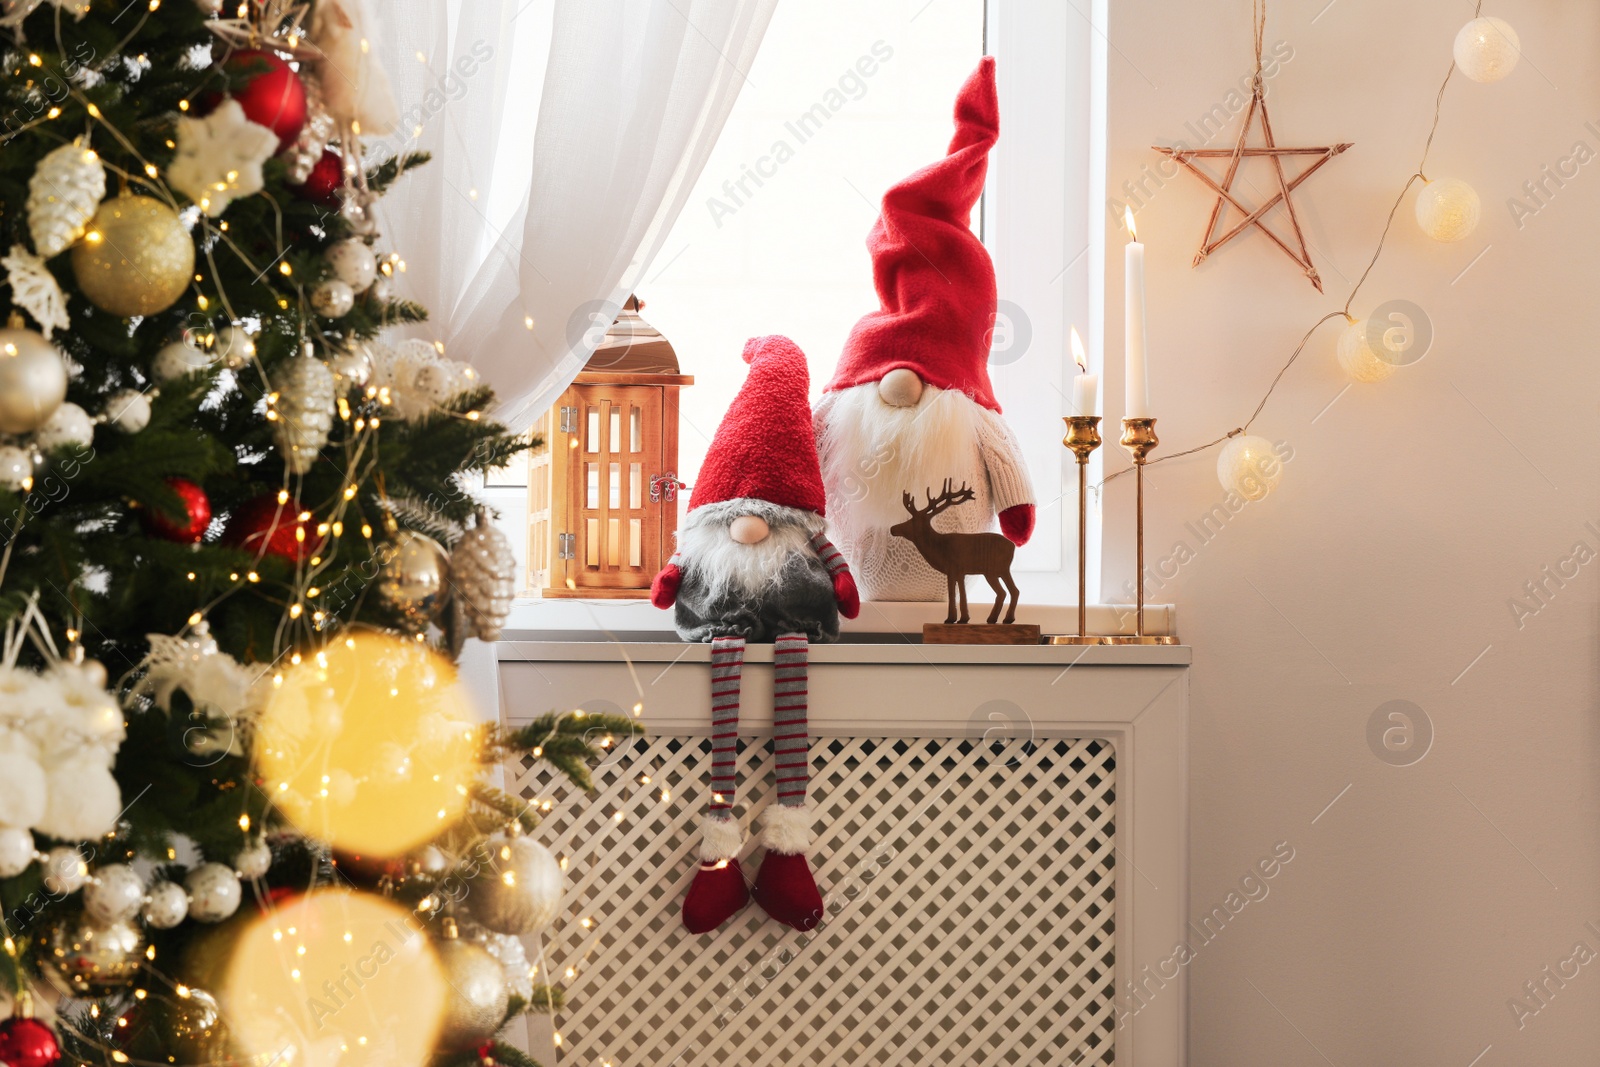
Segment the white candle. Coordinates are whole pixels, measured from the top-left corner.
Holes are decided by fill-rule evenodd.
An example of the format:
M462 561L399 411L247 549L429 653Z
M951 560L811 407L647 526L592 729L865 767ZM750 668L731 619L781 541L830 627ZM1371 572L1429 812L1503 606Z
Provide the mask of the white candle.
M1125 207L1125 220L1131 239L1125 250L1125 418L1150 418L1147 355L1144 245L1138 241L1131 209Z
M1073 356L1080 372L1074 379L1072 404L1073 414L1079 416L1092 416L1097 414L1098 375L1088 373L1085 350L1078 332L1074 326L1071 330L1071 345Z

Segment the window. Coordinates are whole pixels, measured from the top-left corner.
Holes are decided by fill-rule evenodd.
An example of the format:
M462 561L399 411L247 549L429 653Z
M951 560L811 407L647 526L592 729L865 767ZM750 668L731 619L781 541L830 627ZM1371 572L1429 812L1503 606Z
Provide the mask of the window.
M1040 503L1038 532L1017 558L1026 600L1068 602L1076 599L1076 477L1062 450L1067 328L1075 323L1091 346L1091 364L1098 365L1099 316L1089 313L1098 292L1100 225L1091 225L1090 205L1102 200L1090 179L1100 168L1091 157L1094 30L1069 0L920 0L866 5L854 0L811 0L779 5L723 134L654 266L637 289L647 319L670 339L695 386L682 390L679 470L697 472L717 425L743 380L742 343L754 334L782 333L796 339L809 358L814 395L829 377L852 325L877 304L865 242L884 189L944 153L956 90L987 49L999 59L1002 136L994 152L981 217L974 218L996 264L1001 301L991 373L1007 419L1022 441ZM504 489L490 489L509 524L527 513ZM1090 572L1098 572L1098 531L1091 529ZM520 527L511 533L520 554L528 537Z

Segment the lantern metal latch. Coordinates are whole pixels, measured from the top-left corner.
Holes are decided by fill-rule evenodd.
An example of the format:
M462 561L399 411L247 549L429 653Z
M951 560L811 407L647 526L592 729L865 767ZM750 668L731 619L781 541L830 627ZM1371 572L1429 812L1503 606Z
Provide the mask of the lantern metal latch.
M558 536L558 559L567 560L576 559L576 538L575 534L562 532Z
M565 433L578 433L579 427L578 410L576 406L561 406L559 410L559 431Z
M652 476L650 482L650 501L659 502L664 498L669 501L676 501L679 489L692 489L692 487L678 480L674 472L668 472L664 474Z

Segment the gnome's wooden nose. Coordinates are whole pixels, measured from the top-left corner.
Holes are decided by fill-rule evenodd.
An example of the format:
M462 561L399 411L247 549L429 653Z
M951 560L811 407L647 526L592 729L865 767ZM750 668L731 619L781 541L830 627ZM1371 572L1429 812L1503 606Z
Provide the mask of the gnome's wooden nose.
M906 368L896 368L885 375L880 381L878 387L880 395L884 402L892 406L901 407L914 407L919 401L925 385L913 370Z
M758 516L752 515L744 515L734 518L729 526L729 534L732 540L740 544L755 545L766 539L770 532L767 522Z

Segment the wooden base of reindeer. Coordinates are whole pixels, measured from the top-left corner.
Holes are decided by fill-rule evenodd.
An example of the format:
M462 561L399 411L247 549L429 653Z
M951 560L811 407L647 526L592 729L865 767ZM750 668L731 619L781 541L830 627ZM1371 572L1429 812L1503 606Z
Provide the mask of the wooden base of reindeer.
M923 625L923 644L995 645L1037 645L1041 643L1041 630L1038 624L960 624L929 623Z

